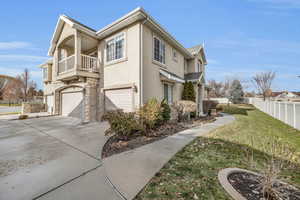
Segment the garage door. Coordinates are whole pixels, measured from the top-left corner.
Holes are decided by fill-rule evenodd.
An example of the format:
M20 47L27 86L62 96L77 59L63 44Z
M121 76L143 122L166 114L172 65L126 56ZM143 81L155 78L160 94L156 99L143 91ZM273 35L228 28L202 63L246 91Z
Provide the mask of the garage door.
M74 117L81 118L83 106L83 96L82 92L71 92L67 93L62 93L61 98L62 102L61 107L62 112L60 113L64 116L70 116Z
M53 114L54 99L54 96L52 95L50 95L46 97L47 111L48 113Z
M107 90L105 92L105 110L108 111L112 110L121 109L125 112L132 112L133 110L133 97L132 88L128 88L130 89L125 89Z

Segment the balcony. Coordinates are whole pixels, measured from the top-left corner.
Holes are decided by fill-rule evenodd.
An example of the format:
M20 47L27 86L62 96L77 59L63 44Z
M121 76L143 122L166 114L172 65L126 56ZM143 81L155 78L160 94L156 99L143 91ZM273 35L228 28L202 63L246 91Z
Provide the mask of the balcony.
M97 78L99 77L99 73L98 60L96 57L92 57L87 55L80 54L80 62L81 64L76 67L75 62L76 56L72 55L63 59L58 62L58 80L66 81L74 79L80 77L90 77Z
M99 70L97 54L98 44L98 40L77 31L66 37L57 45L57 51L55 55L57 76L57 80L64 81L78 80L83 77L84 78L88 77L91 78L99 78Z

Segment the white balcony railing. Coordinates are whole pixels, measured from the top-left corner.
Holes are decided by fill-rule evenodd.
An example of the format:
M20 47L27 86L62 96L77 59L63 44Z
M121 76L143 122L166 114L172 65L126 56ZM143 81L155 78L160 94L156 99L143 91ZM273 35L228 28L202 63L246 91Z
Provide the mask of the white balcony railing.
M79 70L93 72L98 72L97 62L97 58L81 54L81 64L79 68ZM69 71L71 71L75 69L75 55L73 55L59 61L58 64L58 72L59 74L62 73Z
M81 65L80 70L94 72L98 72L97 61L97 59L98 58L85 55L81 55Z
M62 73L68 71L72 71L70 70L74 69L75 65L75 55L74 55L67 57L63 59L58 62L58 73Z

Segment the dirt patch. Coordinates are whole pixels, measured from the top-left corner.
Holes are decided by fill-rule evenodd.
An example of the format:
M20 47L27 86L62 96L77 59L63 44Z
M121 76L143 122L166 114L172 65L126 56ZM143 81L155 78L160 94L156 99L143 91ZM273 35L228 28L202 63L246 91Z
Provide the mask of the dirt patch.
M236 172L229 175L228 178L229 183L243 196L247 199L250 200L259 200L264 199L264 197L261 185L262 179L262 177L257 175L245 172ZM290 185L279 182L277 182L274 186L276 189L284 199L295 200L300 200L300 190ZM276 200L273 198L271 198L271 200Z
M104 146L102 152L102 158L105 158L110 156L137 148L144 145L149 144L158 140L160 140L167 137L168 136L175 134L181 131L208 123L215 121L215 117L209 116L207 117L195 118L188 122L172 123L168 123L163 125L159 127L154 130L149 131L146 135L144 134L139 133L135 134L132 136L127 140L120 139L117 135L114 135L110 137Z

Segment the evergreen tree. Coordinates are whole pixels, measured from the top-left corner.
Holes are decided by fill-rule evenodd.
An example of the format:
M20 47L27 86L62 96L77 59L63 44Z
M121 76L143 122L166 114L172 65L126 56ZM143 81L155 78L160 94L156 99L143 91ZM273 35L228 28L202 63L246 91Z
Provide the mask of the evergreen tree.
M239 80L234 80L231 85L229 93L230 93L230 98L231 102L235 104L240 103L242 103L244 99L244 94L242 86Z
M184 85L182 96L182 100L187 100L195 102L196 100L196 96L193 84L192 82L185 82Z

